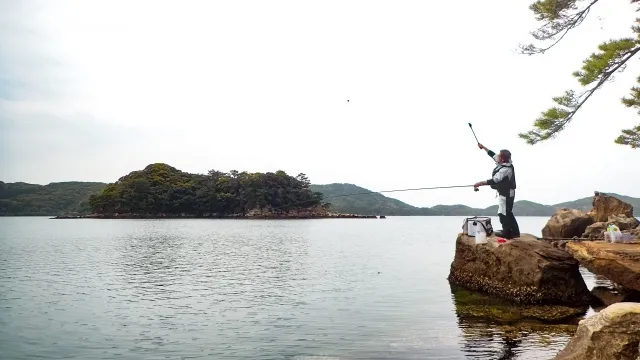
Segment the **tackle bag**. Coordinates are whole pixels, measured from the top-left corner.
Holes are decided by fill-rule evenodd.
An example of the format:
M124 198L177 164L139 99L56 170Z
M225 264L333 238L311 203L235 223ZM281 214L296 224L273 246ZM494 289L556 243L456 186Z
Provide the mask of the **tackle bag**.
M489 217L475 216L477 217L468 218L464 219L463 226L462 225L463 234L474 237L478 229L482 228L488 237L493 233L493 228L491 222L491 218Z

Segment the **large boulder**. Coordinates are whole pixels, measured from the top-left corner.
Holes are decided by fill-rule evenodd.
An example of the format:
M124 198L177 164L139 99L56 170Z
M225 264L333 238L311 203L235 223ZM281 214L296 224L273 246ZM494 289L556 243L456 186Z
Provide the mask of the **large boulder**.
M456 250L448 278L452 284L469 289L486 293L522 304L549 305L584 306L590 303L591 295L579 271L579 263L564 251L554 248L546 242L538 240L532 235L524 234L518 239L499 244L494 236L487 238L487 243L477 244L473 238L459 233L456 243Z
M623 302L611 305L597 314L581 321L574 336L562 351L556 355L555 360L635 360L640 359L640 303Z
M632 205L612 196L599 193L596 193L592 201L593 208L588 214L593 218L593 222L608 222L609 216L616 215L624 215L629 218L633 218L633 207Z
M625 288L640 291L640 243L610 243L602 241L584 241L580 242L567 242L565 249L587 269L592 273L603 276L615 283Z
M545 238L566 238L581 237L588 226L594 223L593 217L583 211L572 209L563 208L556 211L556 213L550 218L545 226L542 230L542 236Z

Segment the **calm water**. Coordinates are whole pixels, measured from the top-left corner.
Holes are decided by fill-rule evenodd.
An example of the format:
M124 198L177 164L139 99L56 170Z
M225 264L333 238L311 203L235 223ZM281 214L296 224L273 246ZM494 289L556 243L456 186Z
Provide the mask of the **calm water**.
M526 326L507 326L457 315L455 301L446 278L454 253L455 238L463 221L458 217L391 217L385 220L353 219L269 221L219 220L51 220L44 218L0 218L0 359L385 359L549 359L562 348L570 336L564 331ZM523 232L539 233L547 218L518 218ZM593 286L593 277L587 278L588 286Z

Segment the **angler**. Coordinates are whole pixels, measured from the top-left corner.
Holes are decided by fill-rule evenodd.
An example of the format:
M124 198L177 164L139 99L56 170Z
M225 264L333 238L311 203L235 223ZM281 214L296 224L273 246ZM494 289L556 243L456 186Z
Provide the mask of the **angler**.
M515 196L516 182L516 178L514 168L511 159L511 153L507 150L502 150L497 154L487 148L482 144L478 143L479 148L486 151L489 156L495 161L496 165L492 173L492 178L488 180L482 181L473 185L476 190L479 186L484 186L488 185L498 192L498 215L502 228L502 232L495 232L497 236L500 236L507 239L512 239L520 236L519 226L513 213L513 208Z

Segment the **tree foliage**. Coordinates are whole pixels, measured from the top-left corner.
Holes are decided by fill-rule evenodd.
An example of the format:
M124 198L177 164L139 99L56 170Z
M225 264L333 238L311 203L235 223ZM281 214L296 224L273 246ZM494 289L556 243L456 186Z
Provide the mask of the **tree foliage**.
M24 182L10 183L5 183L0 180L0 215L19 216L39 216L54 215L62 213L69 214L75 213L82 214L89 212L88 198L90 195L103 189L106 184L93 182L67 182L53 183L46 185L29 184Z
M156 163L122 177L117 182L107 185L100 193L90 196L89 203L93 212L97 214L152 214L204 216L244 215L252 209L268 210L285 213L292 210L307 208L322 204L322 194L311 191L309 179L303 174L293 177L282 171L262 173L240 172L233 170L228 173L211 170L206 175L183 172L166 164Z
M624 71L628 61L640 51L640 17L631 28L632 37L628 37L606 41L600 44L597 51L584 60L581 70L575 71L573 75L582 87L580 91L568 90L562 95L552 98L556 105L542 112L540 116L534 121L534 129L524 133L520 133L519 137L531 145L552 138L564 129L590 97L608 81L612 80L614 74ZM531 33L534 38L545 45L538 46L531 44L521 46L521 53L530 55L543 53L553 47L569 32L581 24L599 0L539 0L529 6L536 18L542 25ZM614 142L635 148L640 147L640 125L633 128L624 130ZM640 110L640 87L633 87L631 91L631 95L622 99L623 104ZM631 0L631 3L636 3L640 0Z

